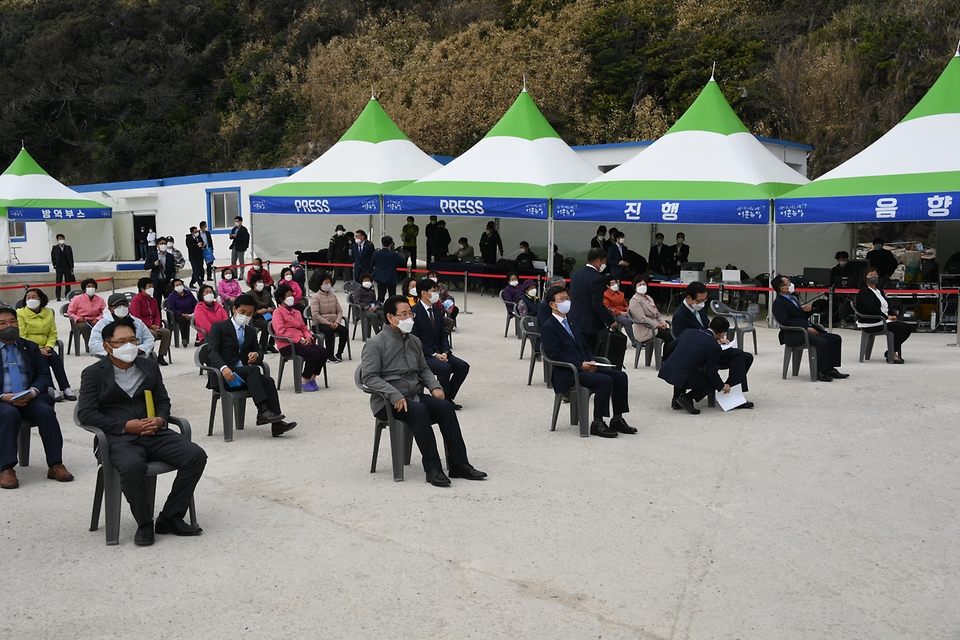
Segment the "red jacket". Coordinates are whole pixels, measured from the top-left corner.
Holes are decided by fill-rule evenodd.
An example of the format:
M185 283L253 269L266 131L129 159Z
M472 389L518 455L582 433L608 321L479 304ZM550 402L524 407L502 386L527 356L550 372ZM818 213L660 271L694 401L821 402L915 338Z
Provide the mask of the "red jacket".
M147 327L160 326L162 324L159 306L155 298L148 296L143 292L139 292L133 298L130 303L130 314L135 317L140 319Z

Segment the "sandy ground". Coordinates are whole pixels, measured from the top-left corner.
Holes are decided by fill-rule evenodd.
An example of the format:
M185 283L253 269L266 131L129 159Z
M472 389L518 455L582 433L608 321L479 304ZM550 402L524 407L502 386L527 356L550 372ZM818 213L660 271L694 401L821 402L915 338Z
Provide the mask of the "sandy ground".
M205 436L210 397L192 364L193 349L178 349L164 373L176 415L188 418L210 459L195 499L204 534L196 539L159 536L153 548L133 545L135 525L124 504L120 546L105 547L103 530L87 531L96 473L90 435L72 424L72 403L57 404L65 438L64 461L77 480L63 485L46 479L40 437L33 432L33 465L18 469L21 488L1 493L4 593L0 637L274 638L278 637L677 638L960 638L958 488L957 382L960 350L945 347L955 335L915 334L904 348L905 366L857 361L859 333L843 329L846 380L827 384L780 376L782 353L775 330L759 329L760 351L750 376L753 411L706 410L697 417L669 409L670 389L651 368L629 369L632 436L580 439L564 406L557 432L548 431L553 393L544 387L539 364L533 386L525 386L528 360L518 360L519 341L504 337L502 303L472 293L453 346L473 367L461 395L461 422L471 461L491 476L484 482L457 480L446 490L426 485L416 452L404 483L393 483L386 436L377 474L369 474L373 424L366 397L352 383L362 344L353 341L353 360L329 366L330 388L294 396L288 371L280 394L285 413L300 426L282 438L271 438L267 427L249 426L225 444L218 414L213 438ZM89 357L67 357L68 371L75 385ZM170 485L169 475L159 484L160 501Z

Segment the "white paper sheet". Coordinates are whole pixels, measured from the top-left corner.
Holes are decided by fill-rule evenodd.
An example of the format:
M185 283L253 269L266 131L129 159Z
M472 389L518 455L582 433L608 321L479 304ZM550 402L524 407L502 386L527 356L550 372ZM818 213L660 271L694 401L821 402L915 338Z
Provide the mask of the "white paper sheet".
M746 402L742 389L742 385L739 384L731 388L730 392L727 394L722 393L722 391L718 391L716 395L716 399L718 403L725 412L738 407Z

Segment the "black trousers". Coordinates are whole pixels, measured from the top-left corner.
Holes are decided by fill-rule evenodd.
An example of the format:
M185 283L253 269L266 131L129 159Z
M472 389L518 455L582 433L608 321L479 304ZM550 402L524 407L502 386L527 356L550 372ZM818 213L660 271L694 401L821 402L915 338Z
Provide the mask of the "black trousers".
M689 374L683 386L675 386L673 397L674 401L681 395L682 395L689 389L690 395L695 401L699 401L706 397L712 389L709 379L703 371L696 371Z
M448 465L453 466L468 462L466 449L455 410L450 402L438 399L426 394L419 394L419 403L407 398L407 411L395 411L396 418L409 424L422 455L423 467L425 471L442 468L432 424L437 424L442 435L448 452ZM386 420L386 408L375 414L379 420Z
M607 367L598 367L596 372L579 371L580 384L594 390L594 421L599 422L610 415L610 401L612 395L613 405L613 414L617 415L629 412L628 393L628 375L622 371Z
M249 391L250 397L254 400L256 407L261 411L265 408L276 414L282 413L275 383L272 377L263 375L263 371L258 365L246 365L231 369L245 381L244 385Z
M397 284L384 283L376 282L377 292L377 300L382 304L388 296L392 296L396 295Z
M452 354L448 354L448 361L444 362L435 357L430 357L426 358L426 362L440 383L447 400L454 401L459 391L469 372L470 367L468 363L458 358Z
M62 450L63 440L61 431L54 408L38 396L19 409L10 403L0 401L0 471L14 468L18 461L17 439L23 418L37 425L45 451L48 468L62 462ZM40 389L41 393L47 394L47 389Z
M349 267L334 267L331 269L332 279L332 284L336 284L337 281L346 281L351 280L353 273L353 266ZM334 263L339 261L333 260Z
M818 372L825 373L830 370L841 366L842 338L836 334L824 332L816 335L809 334L810 347L816 350ZM785 345L793 347L803 343L803 336L795 332L785 333Z
M175 316L175 321L179 327L181 343L189 344L190 332L190 320L181 315L179 316Z
M66 271L56 270L56 282L58 285L63 282L73 282L77 280L73 271ZM61 286L57 286L55 290L57 301L61 301ZM65 295L69 294L71 290L71 285L67 284L63 293Z
M732 347L722 351L719 366L720 369L728 369L729 371L726 383L732 387L741 384L743 392L748 392L747 373L752 365L753 359L753 354L741 350L737 348Z
M124 440L113 443L109 448L110 460L120 473L121 487L138 525L148 524L154 519L150 506L152 497L148 494L146 477L148 462L161 461L177 468L177 474L165 504L159 515L164 518L183 517L187 511L196 486L203 472L207 457L203 449L171 429L161 429L151 436L140 436L133 440Z
M202 259L195 261L191 259L192 276L188 287L193 287L195 283L199 286L202 286L204 281L204 263Z
M403 249L409 253L410 259L410 269L417 269L417 246L415 245L411 247L404 246Z
M909 337L913 332L913 326L897 321L887 322L887 328L894 338L894 351L902 356L901 350L901 346ZM866 327L861 330L869 333L877 333L882 332L882 325L875 327Z
M335 353L338 357L342 356L346 343L349 338L349 329L342 321L335 330L329 325L318 324L317 327L321 334L323 334L326 350L328 355L334 353L334 346L335 338L339 335L338 347Z

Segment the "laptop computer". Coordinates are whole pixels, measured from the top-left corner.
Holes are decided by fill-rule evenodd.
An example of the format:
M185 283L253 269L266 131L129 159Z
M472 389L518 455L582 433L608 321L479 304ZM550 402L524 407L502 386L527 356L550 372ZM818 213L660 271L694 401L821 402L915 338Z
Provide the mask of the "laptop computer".
M739 269L722 269L722 283L727 284L735 285L741 283L741 273Z
M547 265L546 261L532 261L532 265L534 269L541 270L546 270L547 266Z

